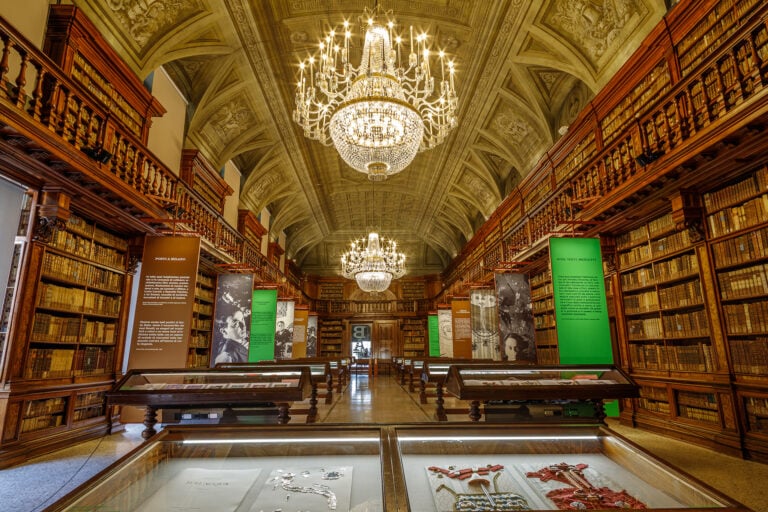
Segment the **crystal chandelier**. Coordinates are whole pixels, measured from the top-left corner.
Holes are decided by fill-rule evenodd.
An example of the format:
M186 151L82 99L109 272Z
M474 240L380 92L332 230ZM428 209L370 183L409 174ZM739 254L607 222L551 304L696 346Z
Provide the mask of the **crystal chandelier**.
M301 63L297 86L294 119L303 129L306 137L317 140L326 145L334 144L342 159L355 169L368 175L370 180L379 181L401 171L411 163L417 152L430 149L442 143L456 123L457 96L454 85L454 62L447 59L443 51L438 52L440 80L437 92L430 66L430 55L426 32L415 37L410 27L410 44L405 62L401 58L406 50L404 38L394 34L395 24L391 20L384 25L380 20L391 15L391 11L385 14L378 5L373 10L365 9L363 16L368 18L360 65L356 68L349 62L350 32L348 20L343 23L343 35L331 30L319 46L319 54Z
M396 242L392 240L380 240L378 233L372 232L366 237L352 242L350 250L343 254L341 258L343 276L350 279L355 279L359 287L366 292L382 292L388 288L392 280L402 277L405 273L405 254L397 252Z

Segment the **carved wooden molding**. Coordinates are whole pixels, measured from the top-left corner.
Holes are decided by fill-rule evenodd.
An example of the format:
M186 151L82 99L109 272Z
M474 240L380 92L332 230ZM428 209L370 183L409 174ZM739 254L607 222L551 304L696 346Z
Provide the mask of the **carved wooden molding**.
M197 149L185 149L182 154L180 173L180 177L188 186L194 190L219 213L223 213L226 197L232 195L234 191L218 173L204 156Z

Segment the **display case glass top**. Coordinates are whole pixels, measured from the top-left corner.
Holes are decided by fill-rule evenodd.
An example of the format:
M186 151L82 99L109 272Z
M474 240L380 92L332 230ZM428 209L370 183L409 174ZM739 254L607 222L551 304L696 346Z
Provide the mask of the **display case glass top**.
M610 365L538 366L527 366L490 364L486 366L480 365L451 365L445 380L445 387L450 393L463 400L545 400L568 399L588 400L638 397L638 386L620 369Z
M251 512L283 510L399 512L453 512L467 510L604 510L623 509L749 512L747 508L659 460L607 428L594 426L521 427L478 425L469 430L459 425L414 424L410 425L301 425L281 427L263 426L171 426L48 509L52 511L113 510L125 511L180 510Z
M154 405L159 406L231 403L247 403L255 401L300 401L311 396L311 380L310 367L304 366L264 365L243 370L235 369L209 369L187 370L181 369L159 370L147 370L131 369L107 396L110 404L121 405Z

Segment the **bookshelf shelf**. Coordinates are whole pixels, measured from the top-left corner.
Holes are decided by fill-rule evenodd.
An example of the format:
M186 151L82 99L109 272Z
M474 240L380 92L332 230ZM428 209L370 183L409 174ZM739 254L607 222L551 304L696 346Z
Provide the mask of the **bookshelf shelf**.
M18 390L9 401L6 414L3 419L3 446L23 443L27 440L43 439L53 434L66 437L68 432L92 424L97 428L105 428L109 421L103 393L114 383L122 316L124 311L123 294L127 286L127 244L123 240L71 212L65 225L54 231L50 239L29 243L28 267L30 279L21 291L21 300L29 306L18 318L18 334L23 343L21 355L11 370L13 383L18 384Z
M210 366L211 342L212 337L215 287L216 280L214 275L199 271L196 277L195 291L186 365L189 368L202 368Z
M420 318L405 318L401 320L402 356L407 358L420 357L424 357L426 350L426 329L425 320Z
M326 357L337 358L344 356L344 334L345 328L343 320L339 319L321 318L319 321L319 344L321 357Z

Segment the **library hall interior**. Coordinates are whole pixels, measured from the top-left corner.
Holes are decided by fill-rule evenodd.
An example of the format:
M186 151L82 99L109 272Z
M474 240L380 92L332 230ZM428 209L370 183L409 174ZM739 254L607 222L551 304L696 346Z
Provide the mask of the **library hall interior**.
M0 0L0 429L0 512L120 511L285 512L417 512L601 510L768 512L768 112L768 2L749 0Z

